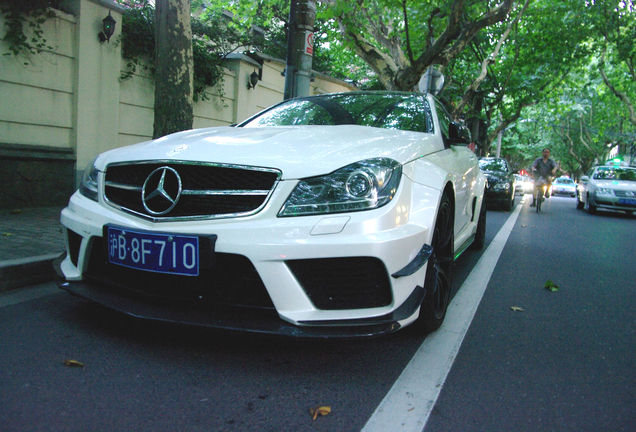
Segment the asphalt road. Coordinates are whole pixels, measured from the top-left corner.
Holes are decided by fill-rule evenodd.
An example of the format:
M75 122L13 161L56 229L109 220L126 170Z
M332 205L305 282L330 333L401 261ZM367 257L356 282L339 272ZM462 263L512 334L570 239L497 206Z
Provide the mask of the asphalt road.
M385 338L347 341L304 341L226 333L134 320L58 291L52 283L0 294L0 431L358 431L364 428L426 339L409 330ZM576 210L573 198L550 198L540 216L523 207L487 284L483 298L443 385L437 389L439 396L426 423L424 431L636 431L635 361L636 357L635 265L633 249L636 218L610 213L592 216ZM486 251L465 253L457 262L454 286L457 291ZM511 213L488 211L487 244L491 242ZM312 420L308 410L320 406L331 406L329 415ZM399 413L409 407L397 407L394 430L422 430L402 427ZM560 287L555 293L543 288L548 278ZM81 362L82 366L65 366L67 359Z

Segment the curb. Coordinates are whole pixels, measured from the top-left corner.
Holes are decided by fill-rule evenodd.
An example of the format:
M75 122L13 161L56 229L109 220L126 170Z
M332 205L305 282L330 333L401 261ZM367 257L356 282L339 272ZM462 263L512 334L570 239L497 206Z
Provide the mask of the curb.
M56 279L56 273L52 262L62 254L60 253L25 258L0 261L0 292L7 291L27 285L50 281Z

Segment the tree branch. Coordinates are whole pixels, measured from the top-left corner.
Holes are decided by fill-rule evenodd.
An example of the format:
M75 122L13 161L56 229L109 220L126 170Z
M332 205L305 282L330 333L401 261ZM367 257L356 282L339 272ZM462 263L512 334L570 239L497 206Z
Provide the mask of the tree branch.
M626 94L621 92L617 89L613 85L608 78L605 71L605 62L606 50L607 48L605 44L602 49L601 58L598 67L600 73L604 83L617 98L623 102L626 106L629 111L629 119L632 124L636 126L636 112L632 103L630 99Z
M461 113L466 105L472 98L474 94L486 77L488 72L488 66L492 63L498 55L504 42L508 37L513 27L522 17L530 0L526 0L524 5L521 10L517 15L514 20L510 21L498 41L492 53L485 58L484 59L481 64L481 71L479 75L466 90L460 103L455 107L454 112L455 115Z
M410 67L401 69L396 77L396 86L403 89L409 89L413 88L426 68L432 64L446 65L460 52L464 49L481 29L505 19L515 0L504 0L497 8L490 10L479 19L468 23L461 21L464 14L465 4L464 0L455 0L450 7L446 29L435 41L432 46L413 62Z
M403 17L405 25L405 34L407 50L408 57L410 62L413 63L414 59L410 40L409 27L409 23L406 5L406 0L402 0L402 7Z

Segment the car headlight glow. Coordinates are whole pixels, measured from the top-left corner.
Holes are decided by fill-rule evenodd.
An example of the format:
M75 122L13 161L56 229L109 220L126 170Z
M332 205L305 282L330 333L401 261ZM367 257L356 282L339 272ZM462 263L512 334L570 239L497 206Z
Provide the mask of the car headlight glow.
M94 160L89 163L84 171L81 183L80 182L79 192L84 196L94 201L98 201L98 171L94 164L95 160Z
M496 183L493 187L494 190L506 190L506 191L510 189L510 184L506 182L498 182L500 183Z
M599 195L612 196L614 195L614 193L613 189L609 188L597 188L596 192L598 196Z
M300 180L279 212L279 216L298 216L368 210L378 208L390 202L397 190L401 178L402 168L397 161L386 158L375 158L354 163L339 169L327 175Z

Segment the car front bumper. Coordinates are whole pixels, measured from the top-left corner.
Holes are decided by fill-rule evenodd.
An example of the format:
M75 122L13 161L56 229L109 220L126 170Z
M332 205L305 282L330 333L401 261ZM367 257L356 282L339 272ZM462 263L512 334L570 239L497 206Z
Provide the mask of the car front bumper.
M67 255L58 263L60 287L72 293L133 316L180 323L247 331L309 337L359 337L391 333L416 320L424 294L425 262L408 274L398 273L417 259L423 245L430 244L434 212L412 212L411 188L416 189L424 208L436 209L439 193L433 189L405 182L392 203L379 209L353 213L285 218L274 217L279 208L266 206L259 214L241 218L153 223L90 200L76 193L62 212L61 220L67 238ZM196 277L166 275L124 268L108 263L103 229L107 223L138 230L216 238L208 255L202 254L202 274Z
M573 197L576 196L576 189L568 189L558 188L553 185L552 188L552 194L555 195L560 195Z
M510 190L496 190L488 189L485 194L486 202L491 203L495 202L500 203L505 203L511 200L511 194Z
M636 198L628 198L606 195L600 195L596 194L591 197L591 204L592 204L599 208L603 208L615 210L628 211L636 211Z

